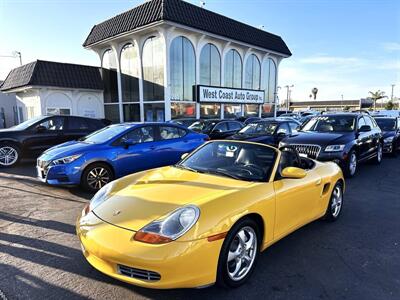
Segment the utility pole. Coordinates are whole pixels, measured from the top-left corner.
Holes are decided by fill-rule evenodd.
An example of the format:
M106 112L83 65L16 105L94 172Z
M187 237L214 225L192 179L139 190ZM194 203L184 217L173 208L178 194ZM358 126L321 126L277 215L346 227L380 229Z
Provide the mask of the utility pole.
M343 94L341 94L341 109L343 112L343 101L344 99Z
M395 100L394 99L394 90L395 84L391 84L391 101Z

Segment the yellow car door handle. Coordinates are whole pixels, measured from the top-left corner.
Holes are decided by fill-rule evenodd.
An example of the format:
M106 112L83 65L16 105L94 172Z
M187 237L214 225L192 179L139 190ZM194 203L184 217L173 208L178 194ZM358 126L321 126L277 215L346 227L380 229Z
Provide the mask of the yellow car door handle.
M320 179L318 179L315 183L316 186L319 186L321 184L322 180Z

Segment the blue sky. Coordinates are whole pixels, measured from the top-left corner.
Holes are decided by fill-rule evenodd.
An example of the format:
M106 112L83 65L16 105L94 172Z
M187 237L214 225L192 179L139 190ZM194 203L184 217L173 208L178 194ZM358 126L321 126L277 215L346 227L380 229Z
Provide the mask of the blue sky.
M319 99L340 99L342 94L345 99L357 99L367 96L368 91L380 89L391 95L391 84L396 84L394 95L400 97L400 1L392 0L213 0L206 0L206 8L254 26L263 25L265 30L282 36L293 53L292 57L283 61L280 66L279 85L294 84L292 95L293 100L307 100L312 88L317 86ZM81 45L93 25L135 6L143 1L121 0L0 0L0 55L10 55L13 50L22 51L23 64L38 59L96 65L100 64L96 54L84 49ZM18 66L18 59L0 57L0 79L4 79L11 68ZM280 98L284 99L287 93L280 91ZM197 5L200 1L189 1Z

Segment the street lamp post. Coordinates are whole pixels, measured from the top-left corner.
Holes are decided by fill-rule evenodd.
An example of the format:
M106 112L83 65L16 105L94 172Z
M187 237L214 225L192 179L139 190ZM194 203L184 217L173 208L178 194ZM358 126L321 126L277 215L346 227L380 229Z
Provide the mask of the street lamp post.
M0 55L0 57L1 57L17 58L17 57L19 58L20 66L22 66L22 57L21 52L17 51L13 51L12 54L13 55Z
M17 51L13 51L13 53L14 57L18 57L19 58L20 66L22 66L22 57L21 52Z
M293 83L292 85L288 86L290 85L286 85L285 88L287 89L287 93L286 106L286 111L289 111L289 102L290 88L294 87Z
M277 107L279 104L277 100L278 100L278 96L277 96L279 88L280 89L282 88L279 86L277 86L275 90L274 97L274 118L278 117L277 116Z

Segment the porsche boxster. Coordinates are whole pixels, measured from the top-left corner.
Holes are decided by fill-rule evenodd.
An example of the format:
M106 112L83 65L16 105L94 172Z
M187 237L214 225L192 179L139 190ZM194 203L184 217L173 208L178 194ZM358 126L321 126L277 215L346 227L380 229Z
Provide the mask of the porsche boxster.
M178 164L136 173L122 178L104 186L83 210L77 221L77 232L84 255L89 263L101 272L128 283L151 288L174 288L205 287L216 282L226 287L235 287L244 283L252 274L260 252L298 228L316 219L322 218L334 222L340 215L343 203L344 181L341 169L333 162L323 163L299 156L293 148L276 149L270 146L250 142L230 141L213 141L203 145L184 157Z

